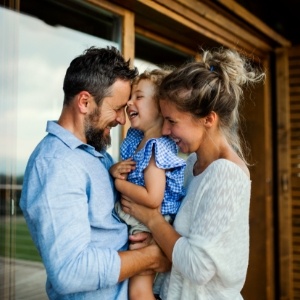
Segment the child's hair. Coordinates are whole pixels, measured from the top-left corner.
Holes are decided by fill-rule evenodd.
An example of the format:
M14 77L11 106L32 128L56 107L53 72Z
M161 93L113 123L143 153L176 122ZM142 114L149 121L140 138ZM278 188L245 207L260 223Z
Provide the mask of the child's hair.
M149 80L152 84L153 82L154 90L155 88L154 98L157 102L158 105L159 101L159 87L164 77L171 73L173 69L170 67L165 67L161 69L159 69L145 70L145 71L137 76L134 80L132 84L135 85L136 85L142 80Z
M259 82L265 78L265 73L251 65L249 61L235 50L226 49L221 47L213 51L203 51L202 61L198 62L189 62L180 67L164 78L160 86L159 93L159 98L163 100L169 101L176 105L177 109L182 111L191 113L194 117L199 118L207 116L210 112L214 111L219 117L220 122L219 127L225 135L229 143L236 151L242 159L246 162L242 148L238 132L239 120L239 108L240 102L243 97L243 93L242 86Z

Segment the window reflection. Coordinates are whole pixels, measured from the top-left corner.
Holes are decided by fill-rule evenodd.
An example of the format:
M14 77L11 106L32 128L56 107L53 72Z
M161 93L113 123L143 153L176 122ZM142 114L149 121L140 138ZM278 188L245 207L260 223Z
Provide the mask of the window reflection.
M63 81L66 70L72 60L90 46L104 47L111 45L120 49L118 39L120 28L114 22L117 18L101 14L96 8L91 18L97 13L99 19L107 24L100 30L94 31L91 26L80 31L76 30L78 22L85 22L88 16L82 11L75 14L73 5L68 14L78 17L73 25L68 21L70 29L62 17L66 16L67 8L58 6L54 9L40 11L38 2L58 3L60 1L31 1L25 0L20 2L26 11L38 16L39 18L19 13L0 7L0 33L1 47L0 64L1 68L0 79L0 136L1 140L0 155L0 291L0 299L47 299L45 292L46 275L38 253L33 244L18 204L22 187L23 176L28 158L37 144L45 135L46 124L47 120L55 120L59 117L63 102ZM119 157L120 126L111 130L112 140L112 145L108 150L117 161ZM50 22L51 18L56 25L52 26ZM114 41L105 39L110 36ZM47 21L43 21L43 15Z

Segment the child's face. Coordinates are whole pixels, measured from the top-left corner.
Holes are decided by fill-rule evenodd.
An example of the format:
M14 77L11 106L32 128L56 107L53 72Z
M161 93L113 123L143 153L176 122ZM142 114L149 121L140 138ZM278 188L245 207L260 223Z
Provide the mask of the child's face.
M131 123L131 127L144 131L144 132L156 124L161 121L162 117L159 109L159 105L154 98L155 89L153 83L149 80L143 79L138 82L138 85L133 85L132 90L131 97L127 104L127 108L126 112Z

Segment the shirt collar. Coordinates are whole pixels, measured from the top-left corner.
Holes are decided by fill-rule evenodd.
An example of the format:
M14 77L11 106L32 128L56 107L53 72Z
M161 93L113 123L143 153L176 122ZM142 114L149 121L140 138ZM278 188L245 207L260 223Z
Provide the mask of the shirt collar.
M73 150L77 148L80 148L84 150L97 157L104 157L103 153L96 151L94 147L85 143L84 143L76 137L76 136L66 129L58 124L57 121L48 121L47 123L46 132L56 136L57 137L63 142L71 149Z

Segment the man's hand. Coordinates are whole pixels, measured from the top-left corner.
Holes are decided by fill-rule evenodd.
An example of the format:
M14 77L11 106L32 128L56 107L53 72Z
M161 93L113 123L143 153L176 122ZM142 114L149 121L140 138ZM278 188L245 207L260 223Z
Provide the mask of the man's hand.
M145 250L149 250L157 256L156 260L154 261L156 262L154 267L151 269L154 270L156 272L166 272L171 270L172 264L156 243L154 243L145 248Z
M150 235L148 233L148 238L141 240L140 246L144 245L138 249L131 251L132 250L124 251L120 251L119 255L121 259L121 269L119 279L121 281L136 275L141 275L152 274L158 272L166 272L170 270L172 264L159 247L155 242L151 240L150 245L146 246L148 239ZM139 233L132 239L139 240L141 236L146 233ZM134 247L137 247L137 242Z

